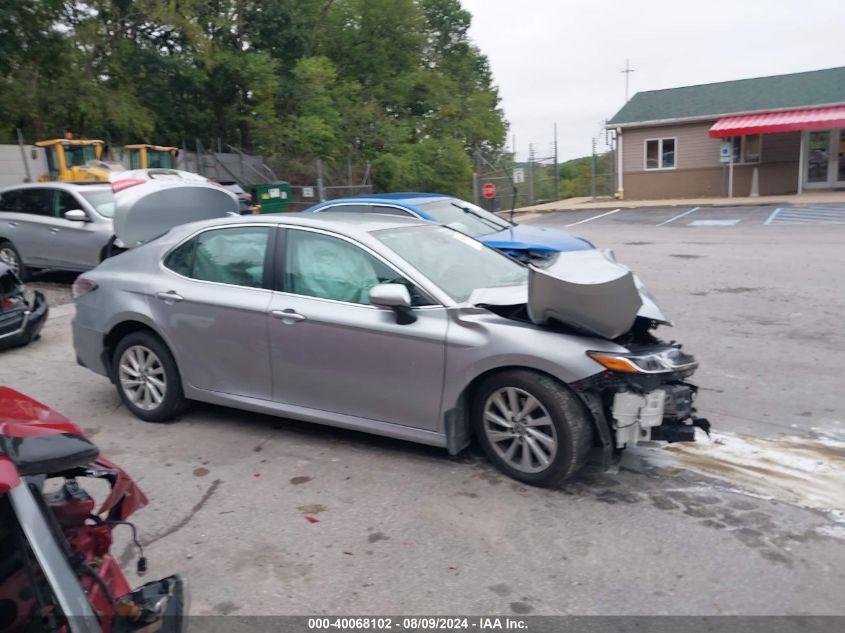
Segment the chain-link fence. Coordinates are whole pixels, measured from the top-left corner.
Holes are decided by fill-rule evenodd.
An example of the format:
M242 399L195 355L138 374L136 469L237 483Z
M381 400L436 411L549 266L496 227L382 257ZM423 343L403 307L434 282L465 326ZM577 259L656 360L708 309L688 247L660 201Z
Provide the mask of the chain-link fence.
M556 141L548 144L529 144L527 161L516 161L512 152L493 152L477 149L474 153L475 172L473 178L474 201L486 209L497 212L573 197L612 197L616 190L615 138L611 131L593 137L591 155L559 162Z
M289 205L289 211L301 211L319 202L347 197L365 195L373 193L373 186L371 182L371 168L368 162L357 163L350 160L329 162L318 159L311 163L288 166L288 180L291 184L291 201Z

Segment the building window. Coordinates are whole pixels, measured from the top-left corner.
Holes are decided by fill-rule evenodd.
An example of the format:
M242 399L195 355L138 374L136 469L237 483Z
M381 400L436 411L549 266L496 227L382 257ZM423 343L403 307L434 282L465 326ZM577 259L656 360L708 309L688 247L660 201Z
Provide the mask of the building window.
M759 163L761 159L761 136L757 133L756 135L738 136L733 137L732 142L734 163Z
M645 169L649 170L660 169L671 169L675 168L676 162L675 156L676 148L676 138L665 138L663 139L651 139L645 141Z

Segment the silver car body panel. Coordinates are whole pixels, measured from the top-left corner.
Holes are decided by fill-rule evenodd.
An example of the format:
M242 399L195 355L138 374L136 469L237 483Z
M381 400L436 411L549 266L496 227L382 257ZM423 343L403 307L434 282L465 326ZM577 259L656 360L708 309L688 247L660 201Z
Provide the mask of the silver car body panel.
M86 185L59 182L27 183L26 184L4 188L1 192L43 189L65 191L75 198L79 209L83 210L89 218L86 222L73 221L63 218L27 213L0 211L0 240L7 239L15 245L25 265L36 268L52 268L64 270L83 271L93 268L101 261L104 247L109 243L113 235L112 219L99 214L80 192L111 188L107 183Z
M85 366L101 374L108 374L103 361L106 334L126 321L141 323L158 333L174 352L187 398L379 434L439 446L447 446L445 419L473 380L492 369L515 366L536 369L569 383L600 373L604 369L584 353L589 349L623 353L626 349L606 339L564 334L529 323L510 320L472 303L472 299L458 303L380 242L371 232L383 229L420 225L438 229L429 222L391 216L362 214L307 213L217 219L179 226L158 239L106 261L85 276L96 282L99 287L77 300L73 328L75 352ZM412 308L417 320L409 325L398 325L391 309L184 278L165 267L162 263L170 251L199 232L216 228L270 224L281 228L319 231L351 242L368 251L427 292L437 304ZM488 289L487 296L525 293L525 285L507 289ZM175 290L183 299L171 307L157 295ZM291 319L272 314L293 311L300 318Z
M19 485L9 491L9 499L19 523L24 532L41 570L47 579L63 614L68 618L69 627L72 633L99 633L100 629L99 621L84 592L74 571L71 567L65 554L61 549L44 515L25 479Z
M224 217L228 214L239 215L238 201L235 195L219 186L203 182L178 179L150 180L117 192L114 225L114 234L126 248L134 247L157 238L176 226L201 220Z
M556 320L586 332L608 338L615 338L628 331L632 327L642 303L630 270L615 263L598 249L557 253L549 264L541 268L530 266L528 289L528 314L533 322L540 325Z

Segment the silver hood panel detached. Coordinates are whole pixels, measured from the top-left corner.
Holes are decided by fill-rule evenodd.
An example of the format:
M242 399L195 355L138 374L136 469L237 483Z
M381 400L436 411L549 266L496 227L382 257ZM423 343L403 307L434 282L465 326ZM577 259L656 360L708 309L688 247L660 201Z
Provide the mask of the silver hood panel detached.
M128 249L150 241L164 234L175 226L201 220L224 217L230 214L238 215L239 204L235 195L218 186L202 182L151 180L120 191L115 195L116 203L114 221L115 236Z
M604 252L596 250L561 253L545 268L530 267L528 311L531 320L539 325L556 320L586 332L612 339L630 330L643 303L630 270L611 260Z
M558 321L587 333L610 339L615 338L629 331L638 316L661 323L671 325L644 284L631 270L615 261L612 251L596 250L560 252L549 265L542 268L530 265L528 285L476 290L468 301L476 305L513 305L526 304L529 317L536 325L543 325L551 321Z

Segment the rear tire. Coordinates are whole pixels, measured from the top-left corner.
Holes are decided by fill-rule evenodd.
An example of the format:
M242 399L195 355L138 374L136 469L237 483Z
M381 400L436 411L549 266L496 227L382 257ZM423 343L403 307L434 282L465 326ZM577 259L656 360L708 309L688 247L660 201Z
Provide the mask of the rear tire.
M160 423L171 422L179 414L186 410L189 403L184 397L178 367L169 349L157 336L145 331L136 331L125 336L117 345L112 356L112 371L116 388L121 399L128 409L137 417L148 422Z
M586 462L593 443L593 427L585 408L573 393L562 384L550 377L530 370L508 370L493 375L481 383L473 398L472 417L475 434L491 462L505 474L526 484L544 487L553 487L575 474Z
M0 262L9 266L22 282L27 282L30 278L30 271L24 263L18 251L12 242L5 240L0 242Z

